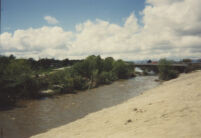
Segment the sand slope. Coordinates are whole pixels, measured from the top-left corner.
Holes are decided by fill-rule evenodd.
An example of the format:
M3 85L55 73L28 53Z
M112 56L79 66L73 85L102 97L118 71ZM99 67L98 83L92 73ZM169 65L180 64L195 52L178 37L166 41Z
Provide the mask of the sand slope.
M166 82L154 89L147 91L142 95L134 98L122 104L90 114L82 119L76 121L66 125L51 130L45 133L34 136L34 138L201 138L201 71L196 71L196 72L181 75L179 78Z

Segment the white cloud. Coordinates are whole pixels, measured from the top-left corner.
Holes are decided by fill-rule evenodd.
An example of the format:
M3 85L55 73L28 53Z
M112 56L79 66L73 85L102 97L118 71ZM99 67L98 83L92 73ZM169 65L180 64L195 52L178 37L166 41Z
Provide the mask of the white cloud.
M67 56L65 55L58 54L58 51L68 51L68 47L70 46L70 42L72 41L73 36L72 32L66 32L60 27L54 26L56 27L48 27L44 26L44 27L36 29L31 28L26 30L16 30L13 34L7 33L3 33L1 36L1 40L0 49L1 53L9 54L12 53L20 56L29 57L33 56L36 57L56 57L61 58Z
M89 20L83 23L76 25L76 32L66 32L60 27L45 27L34 29L31 28L26 30L16 30L13 34L7 33L2 33L1 38L2 42L0 48L1 53L8 54L16 54L20 56L29 57L33 56L35 57L76 58L82 58L92 54L99 54L104 57L108 56L112 56L116 58L122 58L128 60L135 60L152 58L157 59L165 57L170 58L174 58L201 57L201 7L201 0L147 0L147 4L145 8L142 12L142 18L143 26L138 24L138 20L133 12L126 20L123 26L122 26L98 19L93 22Z
M55 17L49 16L45 16L44 18L45 22L46 20L48 24L58 24L59 22Z

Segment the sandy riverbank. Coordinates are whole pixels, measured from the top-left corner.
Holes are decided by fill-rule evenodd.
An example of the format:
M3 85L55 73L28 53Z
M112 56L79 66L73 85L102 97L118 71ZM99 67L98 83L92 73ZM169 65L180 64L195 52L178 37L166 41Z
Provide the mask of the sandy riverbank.
M100 111L95 113L92 113L81 119L66 125L53 129L52 129L47 132L32 137L35 138L134 138L132 137L139 138L201 138L201 71L197 71L189 74L183 74L178 78L164 83L156 88L147 91L142 95L134 98L122 104L109 108Z

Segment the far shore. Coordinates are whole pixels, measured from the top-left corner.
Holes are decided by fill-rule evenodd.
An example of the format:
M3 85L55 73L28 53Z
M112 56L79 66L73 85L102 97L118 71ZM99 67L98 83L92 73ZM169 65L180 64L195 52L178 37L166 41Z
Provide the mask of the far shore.
M76 121L57 128L52 129L44 133L33 136L33 138L53 138L57 137L62 138L118 138L126 137L124 138L170 138L200 138L201 136L201 78L201 71L197 71L187 74L181 74L179 78L168 81L153 89L149 90L145 92L141 95L137 97L133 98L122 104L93 113L90 114L83 118Z

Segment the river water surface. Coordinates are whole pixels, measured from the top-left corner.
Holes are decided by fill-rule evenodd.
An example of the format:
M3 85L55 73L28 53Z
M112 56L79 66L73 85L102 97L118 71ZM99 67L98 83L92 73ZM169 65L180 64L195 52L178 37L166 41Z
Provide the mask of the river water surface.
M85 91L74 94L69 94L57 96L53 98L47 98L42 100L24 101L20 103L21 107L18 107L14 109L5 111L0 111L0 128L3 132L3 138L26 138L36 134L44 132L52 128L58 127L60 126L76 120L83 117L92 112L93 112L122 103L129 99L141 94L144 91L155 87L159 85L159 83L154 81L157 77L155 76L142 76L127 80L123 80L117 81L109 85L100 86L100 87Z

